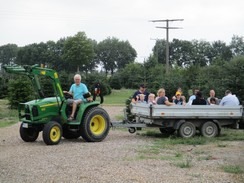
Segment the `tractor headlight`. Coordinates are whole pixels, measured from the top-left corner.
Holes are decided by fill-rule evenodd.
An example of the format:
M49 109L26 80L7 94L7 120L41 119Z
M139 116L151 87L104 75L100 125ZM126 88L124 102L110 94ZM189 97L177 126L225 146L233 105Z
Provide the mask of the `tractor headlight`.
M38 116L38 110L37 106L33 106L32 109L32 116L34 117Z

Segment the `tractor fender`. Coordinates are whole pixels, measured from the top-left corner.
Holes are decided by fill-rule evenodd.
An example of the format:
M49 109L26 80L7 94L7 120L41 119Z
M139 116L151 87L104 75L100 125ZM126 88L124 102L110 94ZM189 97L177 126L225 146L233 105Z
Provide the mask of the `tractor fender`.
M99 105L100 105L100 103L95 101L92 102L82 103L80 106L78 113L76 118L80 121L81 121L86 111L87 111L91 108L96 107Z

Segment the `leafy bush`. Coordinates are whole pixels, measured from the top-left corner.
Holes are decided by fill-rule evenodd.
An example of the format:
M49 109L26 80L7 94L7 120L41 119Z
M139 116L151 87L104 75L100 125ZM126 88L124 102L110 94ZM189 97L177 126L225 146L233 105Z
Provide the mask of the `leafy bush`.
M30 100L34 99L34 92L31 81L26 77L22 76L24 77L18 78L14 79L16 80L11 80L9 81L8 92L8 99L10 103L11 108L17 108L18 104L18 103L30 101Z

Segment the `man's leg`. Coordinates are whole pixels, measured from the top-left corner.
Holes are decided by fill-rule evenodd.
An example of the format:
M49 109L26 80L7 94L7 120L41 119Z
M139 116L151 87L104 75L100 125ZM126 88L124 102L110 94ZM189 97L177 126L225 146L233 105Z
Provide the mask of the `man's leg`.
M81 99L77 99L79 100L74 100L72 106L72 112L69 119L71 120L74 119L74 115L76 111L77 107L82 101Z

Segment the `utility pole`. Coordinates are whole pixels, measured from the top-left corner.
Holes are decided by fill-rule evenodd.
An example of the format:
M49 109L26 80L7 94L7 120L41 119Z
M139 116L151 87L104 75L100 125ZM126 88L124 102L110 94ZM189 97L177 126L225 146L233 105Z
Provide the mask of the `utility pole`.
M160 27L156 26L156 28L161 28L166 29L166 74L168 74L169 70L169 29L181 29L181 27L169 27L169 22L176 21L182 21L185 19L167 19L163 20L152 20L149 22L154 22L152 23L159 22L166 22L166 27Z

